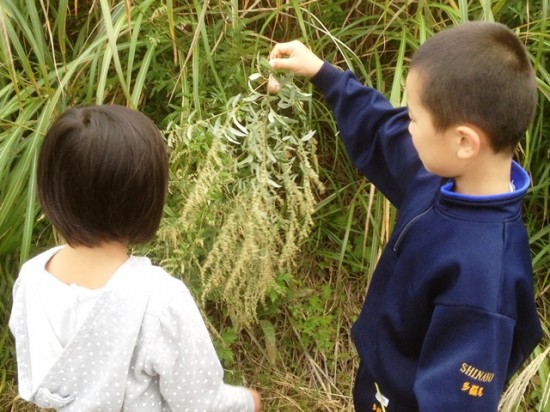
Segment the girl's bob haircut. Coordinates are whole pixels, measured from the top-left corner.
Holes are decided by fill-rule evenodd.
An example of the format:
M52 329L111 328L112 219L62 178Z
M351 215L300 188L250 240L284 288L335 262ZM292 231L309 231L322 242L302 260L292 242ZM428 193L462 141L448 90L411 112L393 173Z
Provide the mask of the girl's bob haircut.
M131 245L146 243L154 237L161 220L168 182L168 157L165 143L158 129L150 119L140 112L119 105L92 105L73 108L63 113L52 125L46 135L39 154L37 179L39 201L47 217L69 245L93 247L109 241L122 242Z

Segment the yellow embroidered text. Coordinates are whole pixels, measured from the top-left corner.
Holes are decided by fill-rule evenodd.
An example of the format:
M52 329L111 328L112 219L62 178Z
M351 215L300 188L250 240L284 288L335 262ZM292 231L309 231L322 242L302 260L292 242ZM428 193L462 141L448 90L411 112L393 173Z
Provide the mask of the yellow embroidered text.
M461 391L465 392L469 395L475 397L482 397L483 395L483 387L478 385L473 384L469 382L464 382Z
M493 381L494 377L494 373L483 371L478 369L473 366L463 362L460 368L460 372L472 379L482 382L489 382Z

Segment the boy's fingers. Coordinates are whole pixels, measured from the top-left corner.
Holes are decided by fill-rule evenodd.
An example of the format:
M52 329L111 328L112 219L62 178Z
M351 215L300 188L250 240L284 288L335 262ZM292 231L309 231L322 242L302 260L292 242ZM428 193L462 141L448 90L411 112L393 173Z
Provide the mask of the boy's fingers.
M274 47L270 55L270 58L278 58L286 56L291 56L293 53L295 49L295 43L293 42L288 42L284 43L277 43Z
M269 62L272 68L280 70L285 70L290 69L289 59L272 58Z

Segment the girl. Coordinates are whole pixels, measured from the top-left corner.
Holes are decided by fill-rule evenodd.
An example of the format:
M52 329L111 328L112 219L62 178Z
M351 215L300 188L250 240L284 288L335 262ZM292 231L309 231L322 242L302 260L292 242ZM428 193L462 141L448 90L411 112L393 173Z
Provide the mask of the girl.
M223 371L195 302L184 284L150 262L147 257L128 257L127 246L145 243L154 236L161 219L168 181L168 161L166 148L160 133L152 121L140 112L116 105L71 108L57 119L45 137L38 160L38 198L46 215L67 243L44 252L24 264L14 287L10 328L16 340L20 396L41 407L67 411L260 411L260 396L255 390L223 384Z

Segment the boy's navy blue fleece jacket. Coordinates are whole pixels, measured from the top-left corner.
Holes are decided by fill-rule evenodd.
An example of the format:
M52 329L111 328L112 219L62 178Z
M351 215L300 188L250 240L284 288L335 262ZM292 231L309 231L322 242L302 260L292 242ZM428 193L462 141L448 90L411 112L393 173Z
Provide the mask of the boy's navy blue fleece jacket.
M527 234L520 213L521 203L530 183L527 173L516 162L510 166L514 192L494 196L472 197L453 192L453 183L426 171L420 161L408 130L409 119L406 108L395 108L376 90L363 86L350 71L342 72L325 62L319 73L312 78L313 84L322 91L335 116L347 151L354 164L399 210L394 231L377 265L360 315L352 329L352 336L361 359L354 390L354 401L357 412L382 410L381 403L387 412L432 411L495 412L505 384L535 347L542 334L534 300L531 260Z

